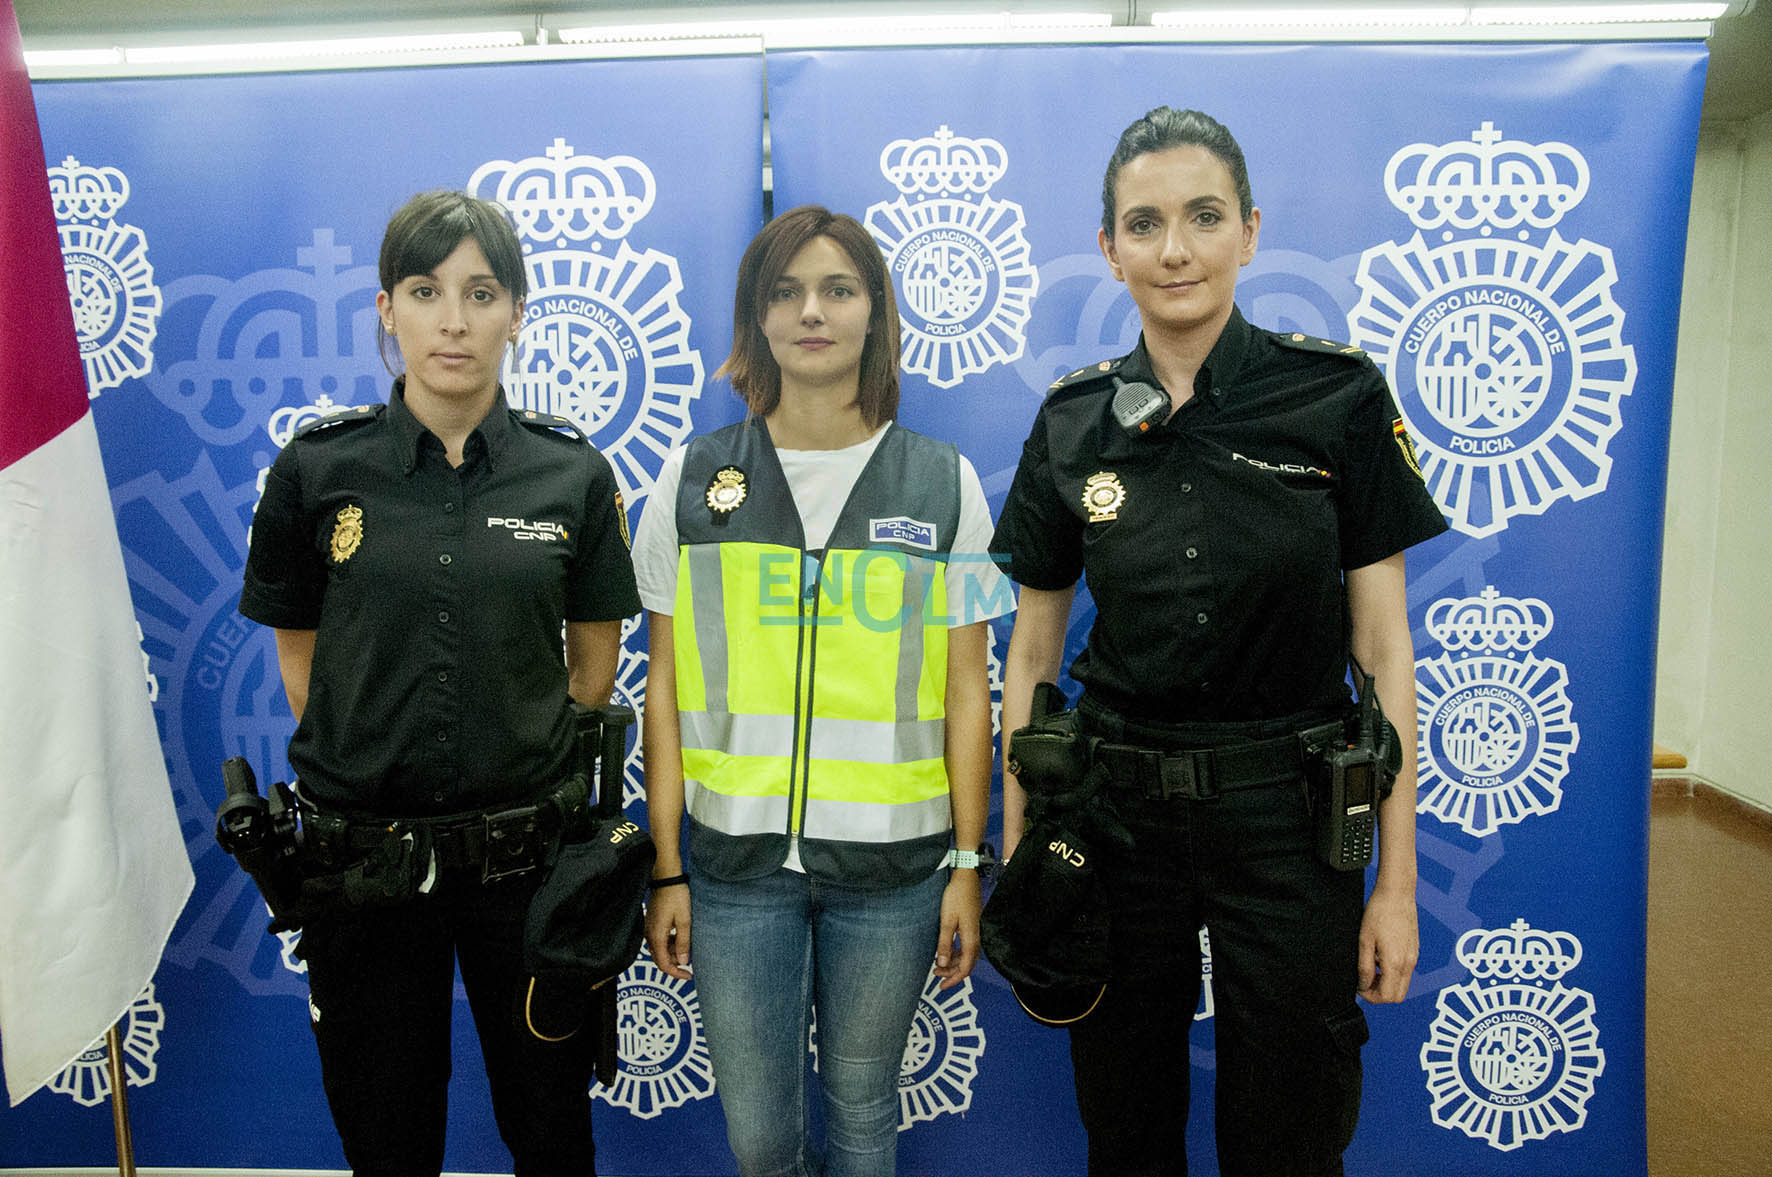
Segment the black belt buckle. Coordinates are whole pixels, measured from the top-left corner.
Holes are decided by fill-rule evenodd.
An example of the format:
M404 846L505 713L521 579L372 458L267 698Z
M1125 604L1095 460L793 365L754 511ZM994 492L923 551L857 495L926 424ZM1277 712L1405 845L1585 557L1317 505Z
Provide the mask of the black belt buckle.
M1195 800L1212 800L1217 798L1219 791L1216 775L1213 770L1211 749L1197 749L1162 754L1159 760L1161 794L1166 798L1178 795Z
M538 806L526 806L483 815L484 857L482 872L482 882L523 874L539 866L544 856L545 842Z

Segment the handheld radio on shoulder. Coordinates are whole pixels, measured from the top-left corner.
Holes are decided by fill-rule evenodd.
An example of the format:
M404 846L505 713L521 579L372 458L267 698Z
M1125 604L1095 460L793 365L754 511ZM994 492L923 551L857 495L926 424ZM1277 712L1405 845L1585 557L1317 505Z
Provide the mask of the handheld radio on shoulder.
M1112 414L1129 437L1140 437L1167 418L1171 410L1169 398L1165 392L1147 383L1139 382L1127 383L1115 375L1113 379L1116 391L1111 404Z

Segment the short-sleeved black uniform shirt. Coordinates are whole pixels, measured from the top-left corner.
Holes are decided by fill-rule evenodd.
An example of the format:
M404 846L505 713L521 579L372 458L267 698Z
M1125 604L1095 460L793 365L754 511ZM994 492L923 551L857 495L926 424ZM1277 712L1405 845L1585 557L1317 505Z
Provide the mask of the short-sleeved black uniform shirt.
M1131 355L1083 370L1057 382L1036 417L991 545L1015 581L1039 589L1066 589L1084 575L1098 613L1071 673L1093 699L1128 717L1170 723L1273 719L1337 706L1348 700L1342 571L1375 563L1445 530L1446 523L1423 483L1392 398L1379 370L1355 348L1252 328L1236 309L1195 380L1195 394L1169 421L1129 438L1110 413L1115 381L1156 383L1142 339Z
M240 612L273 628L318 629L306 709L288 751L305 798L359 816L424 816L529 800L557 783L572 769L573 733L563 651L563 623L619 620L640 609L625 538L625 519L610 464L566 420L508 409L503 394L466 442L462 466L450 467L442 443L411 414L397 380L389 403L318 421L300 430L273 463L254 522Z

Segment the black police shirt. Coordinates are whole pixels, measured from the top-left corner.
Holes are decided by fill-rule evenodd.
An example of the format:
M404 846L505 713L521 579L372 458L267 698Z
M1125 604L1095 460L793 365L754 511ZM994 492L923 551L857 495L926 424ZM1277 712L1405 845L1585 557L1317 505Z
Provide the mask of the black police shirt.
M398 380L387 406L366 406L310 424L298 432L273 463L254 521L240 612L269 627L318 630L305 711L288 752L305 798L354 816L424 816L532 800L570 774L574 747L563 645L563 622L613 621L640 610L627 544L625 516L609 462L563 419L511 410L502 397L466 441L462 466L450 467L442 443L409 412Z
M1098 611L1086 645L1070 669L1092 699L1129 717L1170 723L1273 719L1337 706L1348 700L1343 570L1368 566L1447 529L1420 476L1402 422L1381 374L1361 351L1318 339L1254 329L1236 309L1195 380L1195 394L1171 419L1130 437L1111 414L1117 380L1157 385L1142 339L1132 354L1058 380L1035 418L991 546L1016 582L1042 590L1067 589L1083 575Z

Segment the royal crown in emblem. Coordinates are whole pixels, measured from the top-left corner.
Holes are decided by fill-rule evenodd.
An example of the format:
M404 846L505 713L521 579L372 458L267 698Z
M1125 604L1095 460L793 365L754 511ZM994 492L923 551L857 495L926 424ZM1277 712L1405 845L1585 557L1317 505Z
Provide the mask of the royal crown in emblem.
M534 242L550 242L556 249L598 237L620 240L653 208L656 192L653 174L642 161L627 155L604 157L576 154L564 138L556 138L543 156L514 161L494 160L479 167L469 179L467 190L501 204L510 212L519 236Z
M1585 158L1570 145L1556 141L1537 144L1505 139L1492 122L1484 122L1468 141L1440 145L1415 143L1394 154L1387 166L1384 181L1387 196L1421 229L1450 225L1460 229L1509 229L1524 223L1538 229L1553 226L1587 194L1590 173Z
M1484 651L1529 650L1548 635L1554 624L1552 609L1543 599L1504 597L1492 586L1486 586L1477 597L1445 598L1434 602L1426 612L1425 623L1429 634L1447 651Z
M976 139L956 135L945 125L941 125L932 137L893 140L881 153L880 166L884 175L903 193L984 193L1007 172L1008 154L1000 143L991 139Z
M1575 937L1565 932L1547 932L1532 929L1524 919L1516 919L1508 929L1471 929L1459 939L1455 951L1457 958L1476 979L1522 980L1532 982L1557 980L1574 968L1582 959L1582 946Z

